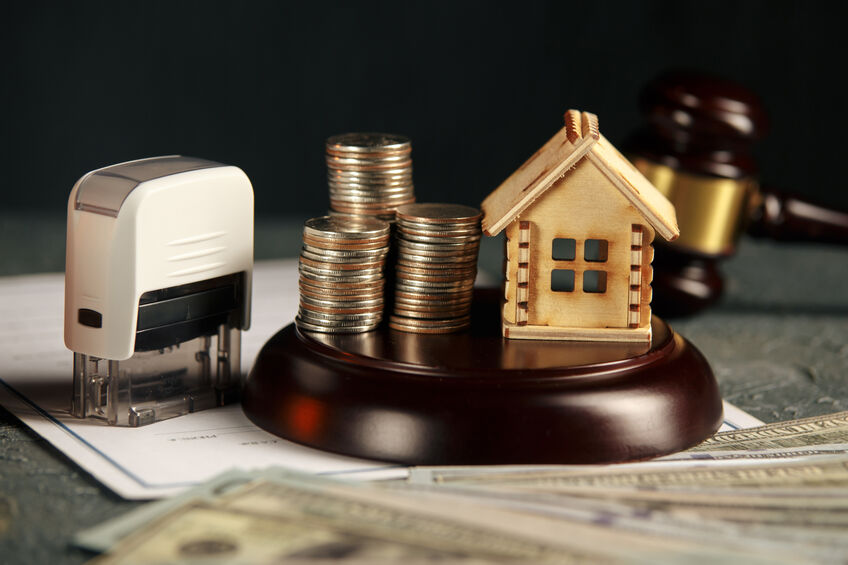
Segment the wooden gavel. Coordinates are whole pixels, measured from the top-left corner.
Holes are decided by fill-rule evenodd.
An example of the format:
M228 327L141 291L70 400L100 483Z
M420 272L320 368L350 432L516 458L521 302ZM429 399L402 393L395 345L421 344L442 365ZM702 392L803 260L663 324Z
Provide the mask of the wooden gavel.
M723 279L717 265L721 260L733 255L741 232L786 241L826 242L848 244L848 212L829 209L760 185L757 165L751 151L755 141L763 137L768 127L768 119L760 99L752 92L739 84L713 76L687 71L672 71L661 75L646 85L640 96L640 107L647 123L623 144L624 151L635 165L675 206L681 234L675 242L658 244L654 261L653 308L659 314L672 317L690 315L714 303L722 295Z

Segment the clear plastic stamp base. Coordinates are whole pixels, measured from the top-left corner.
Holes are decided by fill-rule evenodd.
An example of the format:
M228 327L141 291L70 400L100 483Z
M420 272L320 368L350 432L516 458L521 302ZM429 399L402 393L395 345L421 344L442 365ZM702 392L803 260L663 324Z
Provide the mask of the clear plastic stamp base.
M200 337L160 350L137 352L129 359L120 361L99 358L74 352L74 387L71 411L75 417L102 419L112 425L137 427L189 413L238 401L241 385L240 362L240 330L221 325L217 335Z

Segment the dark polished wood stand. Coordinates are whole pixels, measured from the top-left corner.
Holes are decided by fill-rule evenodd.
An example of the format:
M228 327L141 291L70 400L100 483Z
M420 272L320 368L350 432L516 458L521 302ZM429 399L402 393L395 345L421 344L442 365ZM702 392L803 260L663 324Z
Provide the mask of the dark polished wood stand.
M385 327L364 334L336 335L301 332L289 324L265 344L247 381L244 396L244 411L257 425L288 440L340 454L417 465L560 463L603 463L647 459L691 447L713 434L721 424L722 404L713 374L702 354L655 315L653 322L653 341L649 344L625 344L514 340L501 338L498 291L477 292L470 330L458 334L422 335L398 332Z

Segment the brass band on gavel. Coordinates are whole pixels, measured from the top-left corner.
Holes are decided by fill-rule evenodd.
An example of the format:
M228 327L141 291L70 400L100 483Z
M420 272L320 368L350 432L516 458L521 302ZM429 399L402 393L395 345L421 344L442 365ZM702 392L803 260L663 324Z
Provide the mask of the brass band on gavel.
M737 240L744 229L753 209L759 204L759 190L757 181L749 176L737 179L714 177L685 173L640 157L630 157L635 167L665 196L674 204L680 231L680 237L667 245L686 249L707 256L728 256L734 253Z

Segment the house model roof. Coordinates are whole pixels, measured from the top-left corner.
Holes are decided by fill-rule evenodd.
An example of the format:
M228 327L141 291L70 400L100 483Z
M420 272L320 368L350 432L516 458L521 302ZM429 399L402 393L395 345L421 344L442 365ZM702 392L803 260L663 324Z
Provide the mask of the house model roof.
M482 202L483 217L482 224L484 233L491 236L496 235L515 219L537 199L562 178L585 157L592 161L621 193L645 218L660 236L668 240L674 240L679 234L674 207L599 131L597 115L570 109L565 115L565 126Z

